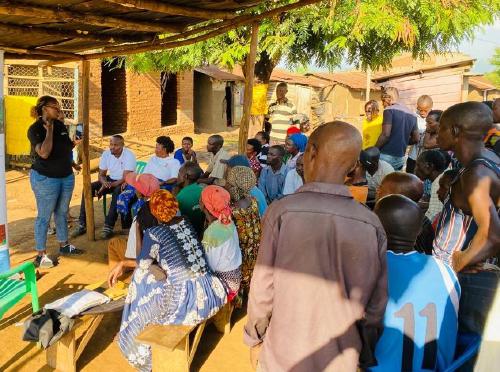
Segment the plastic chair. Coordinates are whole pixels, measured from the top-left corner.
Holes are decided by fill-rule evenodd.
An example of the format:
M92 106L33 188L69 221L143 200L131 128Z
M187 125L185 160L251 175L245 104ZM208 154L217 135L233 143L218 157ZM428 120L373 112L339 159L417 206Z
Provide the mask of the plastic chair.
M37 290L35 268L32 262L26 262L6 272L0 273L0 320L4 314L26 295L31 294L33 314L39 310L38 294ZM23 272L25 277L24 280L9 279L12 275Z
M146 162L142 161L137 161L136 164L136 168L135 173L138 174L142 174L147 164ZM107 213L107 204L106 195L108 194L104 194L103 197L103 208L104 216L106 219Z
M457 339L457 344L456 348L455 359L453 362L444 372L453 372L462 366L471 359L478 353L480 347L481 341L481 337L477 334L471 333L463 334L459 333Z

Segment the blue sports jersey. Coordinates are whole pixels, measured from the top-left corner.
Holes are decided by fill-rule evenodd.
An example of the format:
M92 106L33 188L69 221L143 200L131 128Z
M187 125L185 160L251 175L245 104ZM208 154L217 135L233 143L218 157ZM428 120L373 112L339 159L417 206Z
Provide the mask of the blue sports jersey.
M403 371L442 371L453 362L458 328L457 324L458 308L460 296L460 287L457 277L450 267L433 257L415 252L400 255L388 250L387 255L388 279L388 302L384 317L384 331L377 345L375 355L379 365L370 371L398 372Z

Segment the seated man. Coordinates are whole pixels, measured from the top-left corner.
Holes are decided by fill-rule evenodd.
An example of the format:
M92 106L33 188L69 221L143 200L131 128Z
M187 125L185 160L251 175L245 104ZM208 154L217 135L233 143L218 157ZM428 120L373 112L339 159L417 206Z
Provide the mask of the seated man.
M182 166L183 163L191 161L192 162L197 162L197 160L196 153L192 150L193 144L193 139L190 137L184 137L182 140L182 147L179 149L175 151L174 158L178 160Z
M208 184L213 184L221 186L224 186L225 181L224 176L226 172L226 165L219 161L222 160L226 160L230 158L229 153L223 149L224 140L222 136L218 135L213 135L208 138L207 143L207 151L212 154L210 162L205 172L202 177L198 181L199 183Z
M193 162L186 162L181 168L179 172L177 185L180 189L176 196L178 202L181 215L188 218L192 225L199 239L201 240L204 230L205 220L205 216L200 207L199 203L203 187L197 183L203 172L199 165Z
M268 166L262 170L258 183L258 188L263 192L268 204L272 203L275 200L280 200L283 196L283 191L286 175L288 170L286 165L282 163L285 155L284 147L279 145L275 145L270 147L267 158L267 162Z
M376 192L385 176L390 173L394 172L394 168L390 164L385 161L380 159L380 150L376 147L370 147L361 151L360 156L359 162L366 172L366 178L368 185L368 200L374 200L376 196Z
M395 172L390 174L383 179L382 183L377 192L377 200L378 200L385 196L392 194L397 194L405 196L417 203L422 199L424 186L423 183L418 177L412 174L401 172ZM434 234L431 221L425 216L422 220L420 233L418 234L415 245L415 249L419 252L431 255L433 246Z
M112 194L111 202L109 208L101 235L101 238L108 239L113 233L114 226L118 217L117 207L117 200L122 188L126 174L135 171L136 165L136 159L134 154L129 150L124 147L124 138L120 135L115 135L110 138L110 144L109 149L103 152L99 164L99 173L98 180L91 184L92 195L99 198L105 194ZM82 192L82 196L79 220L79 225L73 233L72 237L83 235L86 231L86 215L84 198ZM122 228L128 228L125 221L122 218Z
M420 224L414 222L422 219L423 213L418 205L403 195L390 195L378 200L374 210L382 224L387 236L388 301L384 318L384 331L376 346L375 355L379 366L369 369L373 371L395 372L404 371L444 371L452 362L454 357L457 333L458 306L460 297L460 288L457 277L451 268L435 258L415 252L414 247ZM433 290L425 290L431 286Z

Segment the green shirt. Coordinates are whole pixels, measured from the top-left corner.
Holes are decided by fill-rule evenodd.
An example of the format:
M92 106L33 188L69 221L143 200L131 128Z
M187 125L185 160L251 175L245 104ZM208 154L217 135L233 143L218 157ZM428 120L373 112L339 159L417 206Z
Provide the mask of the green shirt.
M177 198L181 215L188 217L194 228L199 237L201 237L203 233L205 220L205 216L200 207L199 202L203 188L199 184L195 183L185 187L178 193Z

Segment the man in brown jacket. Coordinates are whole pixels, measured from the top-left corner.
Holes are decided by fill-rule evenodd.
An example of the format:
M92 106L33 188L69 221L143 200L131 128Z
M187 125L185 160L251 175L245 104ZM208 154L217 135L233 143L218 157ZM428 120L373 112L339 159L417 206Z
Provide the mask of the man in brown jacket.
M359 364L364 367L374 363L373 352L382 328L382 322L387 300L386 237L382 226L375 214L354 200L344 182L345 177L355 165L361 149L361 136L353 126L343 122L332 122L319 127L311 136L304 157L305 178L306 184L293 194L273 203L267 211L263 221L263 236L251 284L248 307L248 321L245 327L244 341L251 349L252 365L262 371L356 371Z

